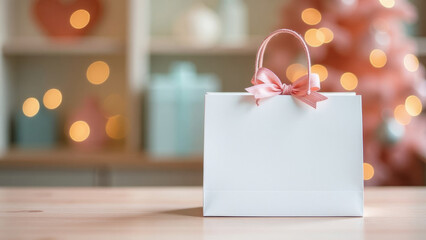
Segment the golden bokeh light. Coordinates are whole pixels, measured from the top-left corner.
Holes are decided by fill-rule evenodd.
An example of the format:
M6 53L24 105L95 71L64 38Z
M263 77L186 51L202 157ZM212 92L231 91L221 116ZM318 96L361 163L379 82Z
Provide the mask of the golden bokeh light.
M325 37L321 30L316 29L312 28L306 31L304 36L305 40L308 44L309 45L313 47L318 47L322 45L325 41Z
M342 75L340 79L340 82L342 86L345 90L353 90L357 87L358 83L358 81L357 76L350 72L346 72L343 74Z
M108 64L106 62L102 61L96 61L92 63L91 63L87 69L86 76L89 82L95 85L98 85L104 83L108 78L110 73L110 69Z
M105 128L107 134L110 138L118 140L119 139L123 139L126 135L126 118L121 115L114 115L116 116L109 117Z
M413 116L417 116L422 112L422 108L423 108L421 100L416 96L415 95L411 95L405 99L405 109L409 115Z
M368 163L363 163L364 175L364 180L369 180L373 178L374 174L374 169L372 165Z
M311 71L318 74L321 82L327 79L328 75L328 72L326 67L322 65L318 64L316 64L311 67Z
M390 8L394 7L395 3L395 0L379 0L379 1L382 6L386 8Z
M89 24L90 20L90 14L87 10L81 9L80 9L73 12L70 17L70 21L69 21L72 27L76 29L81 29L85 27Z
M408 113L405 108L405 105L401 104L397 106L394 111L394 117L396 121L402 125L406 125L410 123L411 119L411 117Z
M289 81L293 82L304 75L306 75L308 71L307 72L307 68L304 65L298 63L292 64L286 68L286 76Z
M71 126L69 130L69 135L72 140L76 142L82 142L88 138L90 134L90 128L86 121L75 121Z
M371 65L376 68L381 68L385 66L387 62L387 57L385 53L385 52L379 49L376 49L372 50L369 57Z
M318 24L321 20L322 17L320 12L317 9L313 8L308 8L304 10L303 10L301 14L302 21L309 25L314 25Z
M60 106L60 105L62 101L62 94L59 89L52 88L45 92L43 99L43 103L46 108L49 109L55 109Z
M319 30L324 36L324 43L330 43L334 38L334 34L331 29L324 27L320 28Z
M419 67L419 61L417 57L415 55L411 54L406 54L404 58L404 65L405 67L408 71L413 72L417 71Z
M28 117L32 117L36 115L39 111L40 107L39 101L35 98L31 97L25 100L22 107L23 114Z

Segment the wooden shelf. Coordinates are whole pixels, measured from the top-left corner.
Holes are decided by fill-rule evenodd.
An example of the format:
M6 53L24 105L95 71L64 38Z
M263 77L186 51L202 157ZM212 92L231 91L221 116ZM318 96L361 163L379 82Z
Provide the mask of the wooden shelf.
M261 42L263 40L262 37L254 36L256 37L250 37L246 43L237 46L225 45L220 44L208 47L199 47L190 45L186 45L169 39L171 37L155 37L151 38L150 49L151 55L250 55L256 53ZM415 41L418 47L418 56L426 56L426 37L416 37Z
M262 37L253 37L249 38L246 42L239 45L231 45L219 44L207 47L200 46L196 46L184 44L171 40L171 37L152 37L150 44L150 54L153 55L250 55L255 54L262 40Z
M183 157L170 157L160 158L151 156L146 153L136 153L114 152L102 151L104 152L84 152L65 149L63 150L12 150L0 157L0 169L15 168L115 168L138 169L169 170L202 170L203 165L201 156Z
M84 37L80 39L66 39L68 38L60 39L36 38L23 38L11 39L5 42L2 49L3 53L8 56L46 55L99 55L97 54L106 55L124 54L125 47L121 41L109 38L91 37Z

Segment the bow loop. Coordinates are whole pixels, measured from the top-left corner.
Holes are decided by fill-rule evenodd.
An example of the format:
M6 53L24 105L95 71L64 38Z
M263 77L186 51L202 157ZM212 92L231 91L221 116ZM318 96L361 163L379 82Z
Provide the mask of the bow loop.
M309 80L308 79L308 75L304 75L296 80L293 84L294 94L299 96L308 95L312 92L316 92L316 91L320 90L320 79L318 74L314 73L312 73Z
M260 68L257 73L257 75L255 78L254 76L255 82L254 86L255 85L259 83L272 84L276 85L277 87L282 88L282 83L278 76L270 70L266 68Z

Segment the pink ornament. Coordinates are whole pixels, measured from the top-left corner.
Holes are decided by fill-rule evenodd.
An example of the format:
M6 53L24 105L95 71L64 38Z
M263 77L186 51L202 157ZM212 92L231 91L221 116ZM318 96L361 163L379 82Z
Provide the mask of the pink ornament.
M41 27L49 36L56 37L79 37L84 35L91 31L96 23L99 19L102 13L102 6L100 0L69 0L65 1L61 0L35 0L33 8L34 17ZM84 10L87 15L82 17L84 18L88 18L86 26L74 26L71 24L73 19L72 18L73 13ZM82 22L81 17L78 17L77 21Z
M67 128L67 132L68 138L71 144L75 147L86 150L96 150L100 149L104 146L108 139L105 131L106 121L106 114L102 110L98 100L94 97L86 98L82 106L72 113L68 120Z

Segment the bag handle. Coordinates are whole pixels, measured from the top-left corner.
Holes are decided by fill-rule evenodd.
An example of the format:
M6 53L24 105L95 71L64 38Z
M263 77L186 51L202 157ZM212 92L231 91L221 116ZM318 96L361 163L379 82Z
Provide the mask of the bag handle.
M277 35L283 33L287 33L292 35L298 39L302 46L303 46L308 65L308 79L312 78L311 77L311 61L309 52L308 47L305 42L302 36L300 35L296 32L292 30L288 29L278 29L270 34L269 36L264 39L257 53L256 60L255 69L254 82L257 83L257 74L259 69L262 68L263 64L263 59L266 48L267 45L272 38ZM309 87L308 89L310 89L310 81L308 81Z

